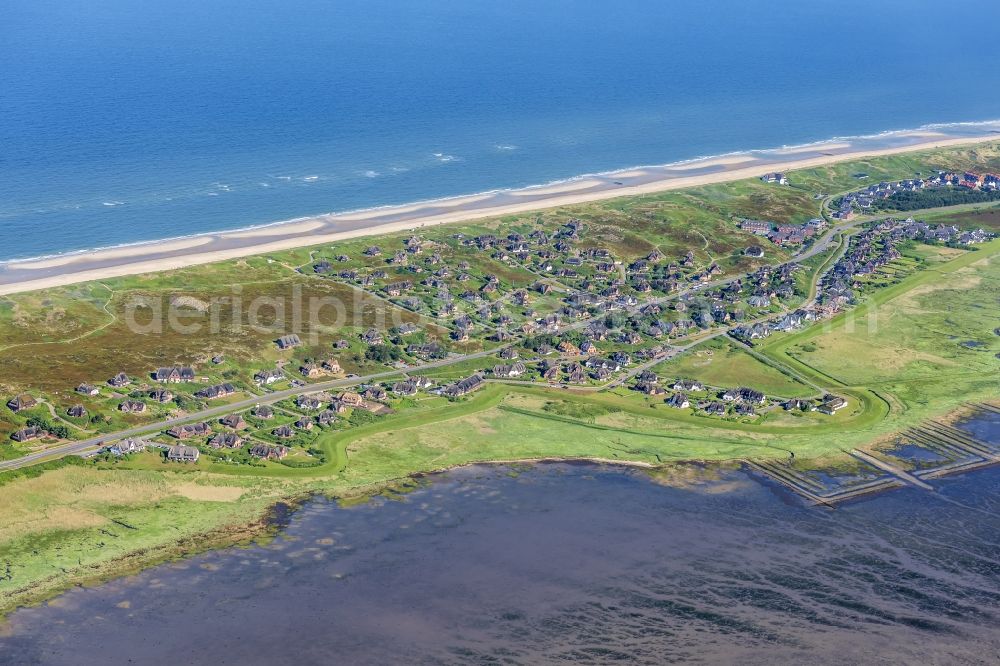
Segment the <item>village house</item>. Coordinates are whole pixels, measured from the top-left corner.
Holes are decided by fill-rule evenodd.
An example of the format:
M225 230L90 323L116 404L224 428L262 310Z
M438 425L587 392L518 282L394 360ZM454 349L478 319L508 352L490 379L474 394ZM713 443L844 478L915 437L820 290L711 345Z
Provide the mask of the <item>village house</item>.
M226 397L236 393L236 389L234 385L228 382L226 383L210 386L197 391L194 395L199 398L206 399L216 399Z
M750 219L744 219L739 222L740 229L756 235L764 236L768 235L772 229L772 223L767 221Z
M345 391L339 393L334 396L335 401L352 408L363 408L365 405L364 399L358 393Z
M212 448L217 449L228 448L233 449L241 447L244 443L242 438L235 433L227 432L223 432L215 435L209 442L209 444Z
M690 407L690 402L687 395L681 391L672 395L666 402L667 405L676 408L684 409Z
M15 441L21 443L34 440L42 437L47 433L38 426L28 426L14 432L10 437Z
M333 424L337 419L336 413L332 410L327 409L318 414L316 418L319 425L323 426L327 426Z
M254 374L254 379L255 383L262 386L269 385L281 380L284 376L281 370L275 369L263 369Z
M726 413L726 407L722 402L714 401L709 403L704 407L704 411L708 414L718 416L724 416Z
M152 377L157 381L163 383L177 383L194 381L195 375L193 368L185 366L173 366L157 368Z
M167 448L166 458L173 462L196 463L200 456L199 450L195 447L183 445L174 445Z
M264 405L258 405L253 411L253 415L257 418L268 420L274 417L274 411L270 406Z
M240 429L246 427L246 422L240 414L234 413L225 416L220 419L220 423L225 426L234 429Z
M393 384L392 389L393 393L400 396L411 396L417 394L417 387L415 382L411 380L407 380Z
M271 445L262 443L258 443L251 448L249 452L252 456L262 459L269 460L279 460L285 458L288 452L288 448L280 445Z
M651 370L646 369L642 371L637 377L637 381L654 385L659 383L659 378L657 374Z
M313 422L310 418L306 417L302 417L295 422L295 427L301 430L310 431L313 427Z
M298 335L292 334L281 336L281 337L277 339L276 343L280 350L288 350L300 346L302 343Z
M384 341L383 335L376 329L370 328L361 335L361 340L368 345L381 345Z
M609 369L601 367L594 370L590 373L590 377L595 380L603 382L608 380L614 375Z
M83 383L76 387L75 391L80 394L90 396L95 396L99 394L98 388L94 386L89 384Z
M132 438L127 439L117 442L105 448L105 452L115 456L121 456L144 451L147 445L144 440Z
M765 395L761 392L745 387L739 387L741 388L729 389L724 392L721 397L724 401L731 402L736 402L756 404L763 404L767 401Z
M483 377L478 373L456 382L443 389L442 394L448 397L453 398L461 397L477 390L485 384Z
M832 395L826 395L817 409L820 412L828 415L832 415L841 409L845 408L848 404L847 400L841 397Z
M611 359L607 358L589 357L584 363L587 368L594 369L606 369L613 373L621 370L623 365Z
M327 373L334 374L338 374L343 372L342 368L338 360L330 358L323 361L322 363L322 367Z
M385 287L386 294L391 297L398 297L404 292L410 290L412 287L412 282L408 280L391 283Z
M519 358L519 354L514 347L506 347L499 352L499 358L506 360L515 360Z
M417 385L418 389L428 389L434 385L434 381L429 377L417 375L409 378Z
M125 400L119 404L119 410L124 413L142 413L146 411L146 404L137 400Z
M295 433L291 426L287 425L282 425L272 430L272 435L281 438L286 439L294 437Z
M526 368L524 364L519 362L509 365L495 365L492 371L495 377L502 378L515 378L521 376L526 372Z
M635 331L627 330L629 331L623 331L620 337L621 344L636 345L643 343L643 338Z
M787 176L781 172L772 172L761 176L761 181L765 183L772 184L786 185L788 182Z
M322 369L318 364L311 362L307 362L300 366L299 371L304 377L311 378L315 378L324 374Z
M130 378L123 372L120 372L108 380L108 384L113 387L118 388L122 388L128 386L131 382Z
M635 389L649 396L654 396L665 395L666 391L655 382L645 381L640 381L635 384ZM605 370L602 372L607 372L609 376L611 373Z
M149 393L149 397L158 403L164 404L170 402L174 397L171 391L164 388L158 388Z
M12 411L16 413L33 408L39 403L31 396L26 394L21 394L10 399L7 403L7 407Z
M562 340L557 346L558 351L567 356L577 356L581 355L581 349L568 340Z
M81 418L87 416L87 411L82 404L76 404L67 409L67 415L71 417L77 418Z
M364 391L363 396L366 400L379 401L387 400L387 392L381 386L375 385L369 387Z
M756 413L752 403L746 402L740 402L736 404L735 409L736 414L743 416L754 416Z
M680 391L690 391L699 392L704 390L704 387L702 383L695 380L685 379L681 379L674 382L672 389Z
M203 422L199 423L176 426L167 431L167 434L178 439L188 439L194 437L206 436L211 433L211 428L208 423Z
M301 395L296 398L296 406L300 409L310 411L314 411L320 409L322 405L320 400L312 396Z
M794 398L782 403L782 406L785 411L801 410L805 410L809 408L810 404L808 401L800 399Z

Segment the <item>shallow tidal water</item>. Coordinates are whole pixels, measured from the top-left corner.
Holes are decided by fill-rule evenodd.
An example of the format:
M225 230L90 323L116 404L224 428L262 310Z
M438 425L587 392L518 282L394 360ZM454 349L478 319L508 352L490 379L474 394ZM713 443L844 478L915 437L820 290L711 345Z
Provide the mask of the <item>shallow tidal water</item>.
M904 488L831 509L807 507L786 492L740 471L709 472L707 479L666 487L632 469L551 463L527 468L477 466L438 475L400 500L381 499L347 509L325 500L310 501L267 543L212 552L93 588L72 590L49 605L17 611L0 636L0 661L12 664L221 664L640 663L901 663L994 664L1000 662L1000 471L998 467L935 481L936 493ZM979 438L998 440L1000 421L996 417L967 424Z

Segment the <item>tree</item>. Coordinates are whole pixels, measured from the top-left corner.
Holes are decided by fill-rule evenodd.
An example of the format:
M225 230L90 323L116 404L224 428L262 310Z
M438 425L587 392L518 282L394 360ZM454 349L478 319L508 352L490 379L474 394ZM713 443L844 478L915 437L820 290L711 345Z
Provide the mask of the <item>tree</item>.
M387 344L371 345L364 353L367 359L379 362L384 364L393 362L399 360L402 355L398 347Z

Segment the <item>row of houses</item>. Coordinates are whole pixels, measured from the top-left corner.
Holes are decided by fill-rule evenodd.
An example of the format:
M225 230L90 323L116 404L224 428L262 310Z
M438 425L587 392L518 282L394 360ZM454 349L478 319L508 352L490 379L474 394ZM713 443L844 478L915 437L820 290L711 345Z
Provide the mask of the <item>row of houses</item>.
M764 220L743 218L738 221L739 228L744 231L756 235L766 237L776 245L801 245L821 231L826 227L826 222L821 218L814 218L803 224L780 224ZM749 248L744 252L749 256L763 257L763 248Z
M980 174L973 172L961 172L940 171L927 178L918 178L889 182L884 181L845 195L834 202L835 210L832 217L842 220L850 219L858 212L870 212L878 201L887 199L897 193L922 190L926 188L959 187L972 190L993 191L1000 191L1000 175L992 173Z

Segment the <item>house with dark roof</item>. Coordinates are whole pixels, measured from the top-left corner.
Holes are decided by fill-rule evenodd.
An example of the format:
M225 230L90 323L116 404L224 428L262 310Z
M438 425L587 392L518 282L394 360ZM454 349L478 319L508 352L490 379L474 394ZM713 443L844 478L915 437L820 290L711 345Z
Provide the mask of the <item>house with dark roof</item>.
M226 382L226 383L210 386L197 391L194 395L199 398L206 399L216 399L229 396L236 392L235 386L231 383Z
M468 394L481 388L485 385L484 379L482 375L478 373L456 382L443 389L442 394L448 397L460 397Z
M146 442L140 439L128 438L110 445L103 450L115 456L121 456L144 451L147 445Z
M199 436L206 436L211 433L211 428L208 423L198 423L176 426L167 431L168 434L178 439L187 439Z
M710 415L723 416L726 414L726 406L722 403L717 401L713 401L704 406L704 411Z
M167 448L166 456L169 461L187 463L196 463L200 456L199 450L195 447L183 445L174 445Z
M690 407L690 402L687 395L681 391L672 395L666 402L669 406L682 409Z
M32 396L25 394L21 394L10 399L7 403L7 407L16 413L22 411L35 407L38 403Z
M246 427L246 422L240 414L234 413L225 416L220 419L220 423L225 426L234 429L240 429Z
M288 452L288 447L277 445L258 443L251 448L249 452L251 456L266 460L280 460L287 456Z
M263 369L254 374L254 379L255 383L262 386L269 385L281 380L284 376L281 370L275 369Z
M498 365L494 366L493 371L494 376L501 378L515 378L523 375L526 371L526 367L522 362L518 362L508 365Z
M746 387L739 388L731 389L726 390L721 396L724 401L754 404L765 404L766 398L762 392Z
M124 372L120 372L108 380L108 384L113 387L117 388L121 388L129 385L131 382L130 378Z
M831 395L826 395L817 409L820 412L828 415L832 415L841 409L847 407L848 403L846 399L842 397Z
M233 432L221 432L212 437L208 444L213 448L216 449L228 448L233 449L241 447L244 443L242 437Z
M300 346L302 343L298 335L294 334L288 334L277 339L276 343L280 350L288 350Z
M44 436L46 432L37 426L28 426L18 430L11 435L11 439L17 442L24 442L33 440Z
M294 430L288 425L282 425L272 430L272 434L276 437L287 439L295 436Z
M338 417L334 411L329 409L321 412L316 418L319 425L326 426L330 425L336 421Z
M142 413L146 411L146 404L137 400L125 400L119 404L119 410L124 413Z
M702 383L696 380L684 379L679 379L673 385L673 389L681 391L703 391L704 387Z
M186 366L171 366L165 367L157 368L153 375L155 380L162 383L172 383L191 382L195 380L195 373L192 367Z
M319 410L322 405L320 400L312 396L301 395L296 400L296 407L309 411Z
M159 388L152 391L149 395L150 398L161 404L170 402L174 397L171 391L164 388Z

